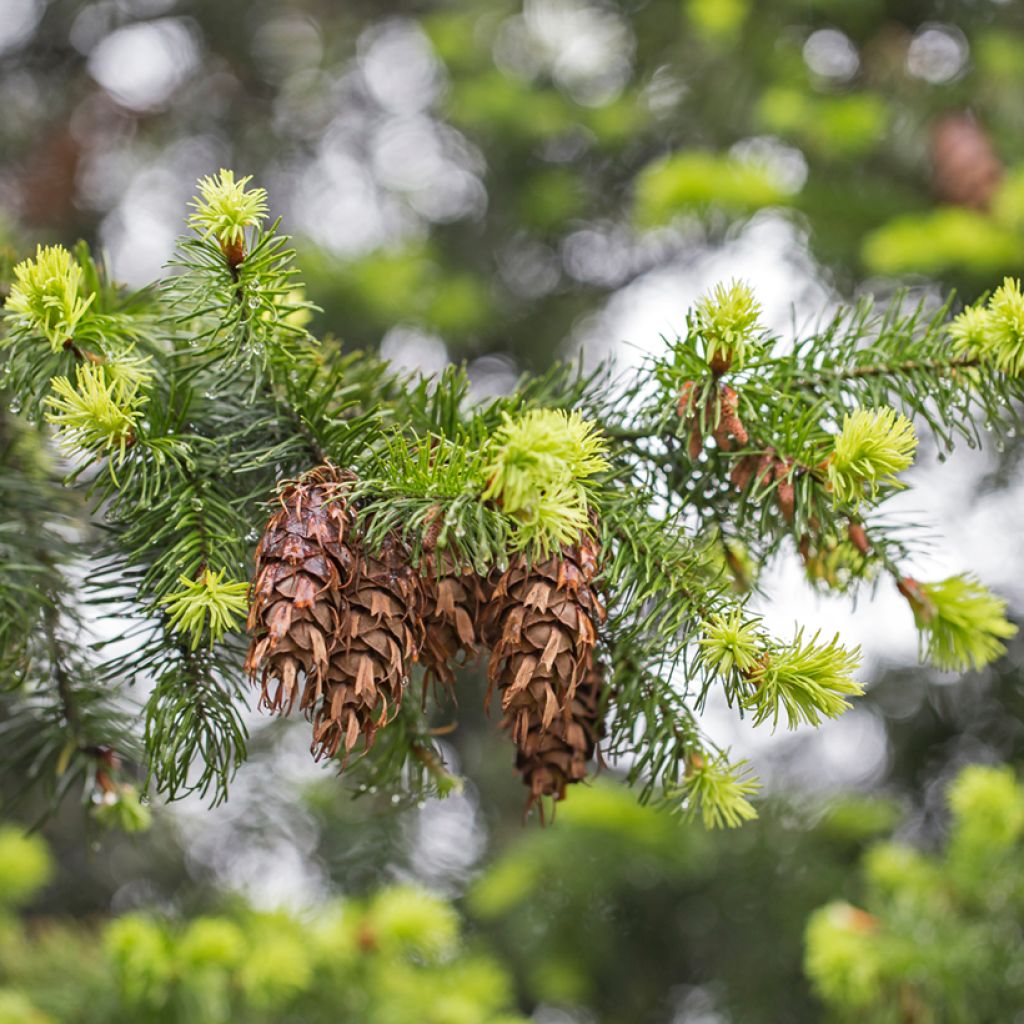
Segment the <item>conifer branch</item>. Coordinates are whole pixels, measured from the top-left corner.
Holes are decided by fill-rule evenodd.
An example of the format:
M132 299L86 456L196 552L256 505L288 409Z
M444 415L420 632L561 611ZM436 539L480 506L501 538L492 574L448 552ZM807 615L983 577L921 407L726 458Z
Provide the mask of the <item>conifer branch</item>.
M917 376L923 373L940 377L954 377L959 370L976 368L982 363L978 357L951 354L948 358L914 359L893 363L882 363L844 367L833 367L819 371L817 374L793 380L789 385L794 389L803 389L813 391L821 391L837 381L842 381L876 377L903 376Z
M299 702L314 719L313 751L345 759L353 779L442 790L451 783L436 762L427 713L401 698L417 657L441 690L454 684L453 658L489 646L505 722L534 801L556 796L583 775L607 714L607 753L623 762L642 795L719 826L748 819L753 782L702 732L701 713L713 690L756 723L814 724L842 712L857 694L856 651L799 630L788 641L769 636L750 606L759 568L792 544L813 585L849 592L888 573L911 603L926 651L943 667L979 666L999 654L1011 631L1002 604L967 574L929 585L901 573L911 541L880 512L913 459L919 429L945 449L1016 429L1024 366L1024 294L1012 280L949 324L947 309L908 308L902 296L879 312L862 303L789 345L762 327L757 299L742 281L720 286L696 303L680 336L629 378L564 365L521 381L512 395L474 405L465 371L453 367L431 380L402 378L376 357L316 342L289 240L266 220L266 194L224 170L202 182L171 278L134 296L112 285L86 250L42 249L18 268L0 345L6 378L33 424L20 428L41 449L51 428L79 464L66 483L91 514L89 602L128 621L125 650L97 667L82 661L84 704L73 672L48 676L46 616L67 611L46 583L79 548L67 538L55 539L53 561L17 549L0 526L0 610L11 608L15 629L0 623L3 659L21 681L18 751L37 751L25 722L45 717L49 744L63 715L88 740L97 685L135 683L151 687L144 723L145 760L154 787L172 799L194 791L220 801L245 754L242 671L261 672L265 704ZM54 488L40 477L0 475L0 501L18 523L45 522ZM244 663L239 632L261 529L249 618L255 645Z

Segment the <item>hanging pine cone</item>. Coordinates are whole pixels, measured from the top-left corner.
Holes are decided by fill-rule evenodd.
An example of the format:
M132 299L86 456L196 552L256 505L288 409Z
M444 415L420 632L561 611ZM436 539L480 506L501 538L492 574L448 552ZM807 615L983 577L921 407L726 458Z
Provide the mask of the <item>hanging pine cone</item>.
M254 636L246 663L247 672L262 679L261 707L288 713L294 703L300 678L304 681L300 705L313 722L313 751L316 757L334 756L343 745L346 756L363 735L369 748L376 732L397 710L419 643L420 585L402 545L389 537L378 556L365 552L344 496L355 476L328 465L312 471L281 494L282 509L271 518L258 548L248 627Z
M530 805L541 795L564 796L564 781L573 781L558 765L567 742L576 743L579 734L570 728L575 696L592 668L598 625L606 615L591 586L597 570L597 545L593 538L583 536L577 545L564 547L559 554L532 564L523 555L514 556L507 571L497 574L483 618L484 635L493 648L488 673L490 690L496 683L500 689L503 714L502 725L511 735L519 751L518 766L531 790Z
M369 750L377 732L398 710L413 662L417 659L420 642L422 594L420 580L410 567L407 549L395 538L387 538L378 556L363 551L357 538L352 543L354 570L339 591L339 623L336 642L330 656L326 681L309 678L300 703L313 722L313 750L317 759L323 756L333 757L342 746L347 757L362 735Z
M280 495L281 509L270 518L256 552L256 571L251 593L247 627L253 638L244 668L254 678L259 675L262 690L260 704L272 711L290 711L296 698L299 678L309 686L323 686L327 678L329 659L339 627L339 591L352 574L354 560L346 540L354 522L343 496L354 477L330 465L323 465L284 489Z
M526 811L538 802L543 810L542 796L550 796L557 800L564 799L567 786L586 779L588 763L595 754L603 731L601 700L604 681L602 670L593 662L561 712L545 728L539 715L532 714L525 739L518 746L516 765L530 791Z

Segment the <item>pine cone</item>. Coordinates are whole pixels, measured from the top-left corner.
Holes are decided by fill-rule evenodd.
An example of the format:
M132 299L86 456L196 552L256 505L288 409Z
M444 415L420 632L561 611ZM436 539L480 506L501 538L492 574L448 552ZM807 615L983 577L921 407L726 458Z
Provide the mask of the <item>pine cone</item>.
M311 471L280 494L281 509L270 518L256 552L256 570L251 592L247 628L254 636L244 668L252 677L261 676L261 705L272 711L290 711L295 701L299 677L306 679L306 686L322 686L326 681L330 654L339 628L339 590L350 577L355 563L346 541L354 519L342 496L354 477L327 464Z
M256 575L252 590L248 628L254 635L246 663L247 672L262 679L261 705L272 711L290 712L302 681L301 708L312 718L314 756L334 756L342 745L347 756L362 734L369 749L377 730L398 709L410 668L420 644L421 587L402 544L389 537L378 556L367 555L355 530L355 516L343 497L355 476L327 464L311 472L281 493L282 509L271 518L256 553Z
M594 755L603 732L601 700L604 682L602 670L592 663L562 712L545 728L537 715L532 715L526 737L518 746L516 766L530 790L527 811L545 795L558 800L564 799L567 786L586 779L588 763Z
M468 661L477 651L477 624L484 601L484 591L480 578L472 567L463 565L450 553L432 554L425 556L423 567L423 585L425 604L423 619L424 634L421 659L425 669L424 698L431 681L449 690L456 680L452 665L461 652Z
M376 557L361 550L358 539L350 545L354 570L338 591L339 624L326 678L308 677L300 706L310 715L313 725L313 750L317 759L323 756L333 757L343 745L346 758L362 735L369 751L377 730L398 711L411 668L421 645L421 625L422 591L419 579L410 567L407 549L397 540L389 537Z
M577 545L564 547L560 554L531 565L523 555L516 555L506 571L497 575L483 618L484 636L492 645L488 695L496 682L500 689L503 714L502 727L510 733L519 750L518 766L531 790L531 805L540 794L564 795L564 784L557 781L567 774L554 772L567 743L585 750L577 731L571 728L576 695L591 670L598 626L606 615L590 584L597 573L597 545L593 538L583 536ZM540 770L542 764L550 765L547 773Z

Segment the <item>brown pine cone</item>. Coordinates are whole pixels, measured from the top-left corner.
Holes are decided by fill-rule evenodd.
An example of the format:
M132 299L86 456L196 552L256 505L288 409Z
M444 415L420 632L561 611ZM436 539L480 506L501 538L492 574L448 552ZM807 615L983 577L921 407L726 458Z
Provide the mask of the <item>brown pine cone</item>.
M532 715L525 738L518 745L516 766L530 792L526 810L539 803L543 812L542 797L549 796L557 800L564 799L567 786L584 780L588 773L588 763L596 753L603 731L602 709L603 673L597 665L592 663L563 710L546 727L536 714Z
M597 543L585 535L576 545L564 547L558 554L531 564L524 555L514 556L507 570L493 578L493 589L483 615L484 634L493 648L488 673L489 691L498 684L503 712L502 727L510 733L519 750L519 768L531 790L533 803L540 782L533 783L537 752L564 749L577 692L591 670L598 626L606 614L591 585L597 571ZM548 732L558 737L560 729L562 747L549 747ZM555 786L552 795L564 795L564 786ZM571 742L579 738L573 730Z
M299 679L305 679L307 685L323 685L339 625L339 591L352 574L354 562L347 540L354 518L343 497L354 476L326 464L304 475L300 480L287 486L280 494L281 509L270 518L256 552L256 570L251 592L247 627L253 638L244 668L253 678L260 677L261 705L272 711L290 711L296 698Z
M249 630L254 634L245 669L262 683L261 707L285 713L291 710L302 682L300 705L312 720L314 756L334 756L341 747L347 756L362 735L370 748L377 729L392 717L401 702L405 682L420 645L422 589L403 545L389 537L377 556L366 552L356 530L354 513L344 497L356 477L325 464L282 490L280 511L270 518L256 553L256 574L250 596Z

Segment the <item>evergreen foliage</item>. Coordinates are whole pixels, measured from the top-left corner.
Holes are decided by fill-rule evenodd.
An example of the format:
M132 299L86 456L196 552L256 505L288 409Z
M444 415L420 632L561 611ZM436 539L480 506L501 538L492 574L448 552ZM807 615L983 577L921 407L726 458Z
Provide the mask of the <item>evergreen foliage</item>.
M780 1021L820 1022L821 1008L801 970L803 929L809 914L843 886L864 847L891 830L899 809L887 801L860 796L825 805L813 798L782 802L766 797L760 819L737 832L716 833L635 803L628 791L605 778L573 794L559 811L557 828L514 830L489 866L473 879L467 895L467 911L515 977L525 1005L553 1005L572 1018L592 1016L603 1024L629 1024L697 1014L748 1024L776 1024Z
M199 196L190 203L195 209L189 218L189 225L204 239L211 236L224 247L237 246L244 242L246 229L258 226L267 214L267 195L264 189L245 189L252 176L247 176L236 181L233 171L222 169L216 177L211 176L201 179L197 185Z
M857 507L866 487L874 497L881 483L896 484L896 475L910 467L918 444L910 421L890 408L878 410L861 409L844 417L842 429L836 437L828 466L829 479L836 501Z
M954 321L949 330L959 347L969 356L981 361L991 362L1004 373L1019 375L1024 369L1024 297L1019 280L1006 278L1001 286L995 290L986 303L974 305L963 311Z
M933 664L942 669L955 669L967 665L978 667L987 664L1003 652L1003 641L1015 635L1017 628L1006 620L1006 601L993 595L970 574L962 574L928 584L905 581L903 588L911 604L921 635L922 646Z
M59 351L67 339L73 336L95 296L83 297L82 290L84 272L67 250L59 246L39 246L34 260L28 259L13 268L14 279L6 304L10 313L21 314L25 329L37 331L45 337L54 351Z
M874 845L864 856L861 875L864 909L837 900L814 913L806 930L806 971L836 1020L885 1024L906 1021L1003 1022L1024 1001L1024 980L1021 976L1019 926L1024 888L1021 871L1024 836L1024 790L1010 768L975 765L964 768L949 788L950 830L945 851L930 854L891 840Z
M124 293L81 246L74 254L44 250L20 267L7 309L3 379L25 419L5 414L13 521L34 523L32 534L15 534L0 577L0 601L14 604L25 587L24 633L5 637L4 657L19 666L5 728L29 745L5 747L4 760L35 780L72 784L62 752L133 762L138 758L153 790L171 799L196 791L216 802L245 756L243 638L238 634L255 543L278 487L323 464L349 468L358 558L400 554L423 577L429 556L444 551L483 577L593 534L598 554L596 586L608 619L596 610L598 654L609 670L606 754L622 760L642 797L733 826L749 816L753 782L701 731L701 711L714 690L756 723L818 724L858 693L856 651L798 628L792 641L769 636L748 606L757 575L749 570L776 557L800 556L819 584L855 591L861 582L888 575L908 598L938 663L949 669L980 665L997 656L1012 629L984 588L920 584L900 570L910 548L880 513L916 443L910 417L944 450L1016 430L1021 361L1001 328L999 358L964 351L946 312L930 314L900 298L878 313L866 305L843 311L790 346L761 328L755 298L744 284L717 289L702 300L665 353L625 378L605 366L589 376L569 366L523 381L513 394L478 404L468 400L466 372L453 367L432 380L406 380L374 357L316 341L287 238L263 224L265 195L227 173L201 182L190 237L183 240L168 279L139 295ZM427 713L404 703L361 768L380 783L449 788ZM16 438L28 437L41 453L48 419L78 462L64 498L48 475L19 469ZM118 645L70 641L59 630L81 604L127 624ZM145 702L144 734L121 736L122 683ZM69 498L91 518L74 540L58 532L54 516ZM842 542L861 561L846 572L811 569ZM86 723L119 734L101 742L86 737ZM18 648L45 640L48 656L32 658ZM26 569L22 535L40 546ZM63 581L76 558L85 582Z
M144 1020L186 1024L221 1024L228 1021L385 1022L404 1024L523 1024L511 1005L510 983L496 961L467 946L456 911L444 899L412 886L391 885L363 901L330 902L311 915L261 912L241 904L222 914L190 917L135 912L100 923L15 916L48 879L53 867L45 843L9 827L0 830L0 1014L4 1024L54 1024L58 1021L113 1024Z

